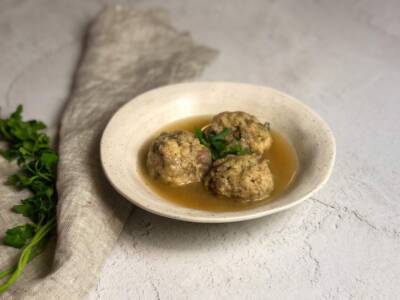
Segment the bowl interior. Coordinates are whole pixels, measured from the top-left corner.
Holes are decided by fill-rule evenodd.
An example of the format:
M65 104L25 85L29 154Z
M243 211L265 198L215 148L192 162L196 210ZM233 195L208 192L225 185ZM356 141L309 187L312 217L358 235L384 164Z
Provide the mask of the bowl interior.
M269 88L244 84L230 83L186 83L159 88L140 95L121 108L113 117L105 129L101 143L101 158L104 170L111 183L122 195L135 204L147 210L160 215L182 220L198 222L226 222L250 219L277 212L289 208L305 199L322 186L330 175L335 155L335 143L330 129L318 115L299 101L278 91ZM232 212L209 212L182 207L163 199L145 185L139 173L138 161L140 148L158 130L171 122L196 115L213 115L222 111L235 111L237 110L245 111L256 116L261 120L270 122L272 127L286 137L295 149L299 162L299 170L296 178L287 191L275 200L255 208Z

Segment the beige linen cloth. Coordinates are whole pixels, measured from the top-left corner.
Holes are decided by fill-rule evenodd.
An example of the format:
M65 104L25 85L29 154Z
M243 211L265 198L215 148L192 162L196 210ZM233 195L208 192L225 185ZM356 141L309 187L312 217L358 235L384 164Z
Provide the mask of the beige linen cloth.
M192 40L189 34L178 31L172 27L165 13L158 10L141 11L114 6L105 8L96 19L89 31L86 48L76 76L71 96L61 122L59 151L58 188L59 197L58 212L58 235L54 256L50 252L35 259L23 276L10 290L0 296L1 299L83 299L96 282L105 259L116 242L132 206L112 189L104 177L99 160L99 141L103 130L113 113L123 104L144 91L166 84L187 80L199 75L206 65L210 63L216 55L216 51L196 44ZM24 218L9 212L10 208L25 195L1 184L0 215L0 223L1 235L10 225L26 222ZM14 263L18 251L1 245L0 250L0 268ZM14 171L16 167L2 160L0 162L1 180Z

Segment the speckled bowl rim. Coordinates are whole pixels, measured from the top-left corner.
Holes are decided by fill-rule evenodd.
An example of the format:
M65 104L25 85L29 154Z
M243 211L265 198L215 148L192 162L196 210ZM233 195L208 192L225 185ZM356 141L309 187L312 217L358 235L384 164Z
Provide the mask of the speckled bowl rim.
M102 167L107 178L115 190L132 203L145 210L161 216L183 221L203 223L219 223L234 222L254 219L280 212L296 206L320 190L327 182L333 170L336 154L336 144L334 136L331 130L325 121L314 111L299 100L282 92L268 87L248 84L244 83L226 82L189 82L164 86L151 90L137 96L121 107L113 116L108 123L103 133L100 144L100 154ZM146 101L146 96L167 93L175 89L190 91L193 88L207 88L221 85L257 89L262 93L264 89L266 93L273 93L290 101L299 106L317 122L321 132L326 139L326 145L329 155L324 171L318 179L318 184L307 192L299 196L296 200L286 204L272 208L260 210L262 206L258 207L258 211L246 210L231 212L211 212L198 210L195 214L186 212L189 209L182 207L175 207L171 210L169 209L165 210L150 204L144 197L136 197L121 187L118 177L112 172L112 168L116 166L108 147L113 140L114 129L113 125L120 116L128 107L135 106L140 106L142 101ZM159 129L166 125L168 124L160 124ZM221 108L217 113L225 109ZM279 198L273 202L279 202ZM166 203L172 204L166 200Z

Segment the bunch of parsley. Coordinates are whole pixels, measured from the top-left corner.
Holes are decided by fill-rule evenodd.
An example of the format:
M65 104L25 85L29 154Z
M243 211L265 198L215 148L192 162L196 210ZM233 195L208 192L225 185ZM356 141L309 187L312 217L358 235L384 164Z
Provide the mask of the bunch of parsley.
M217 160L225 157L228 155L244 155L250 153L248 149L241 146L238 142L239 142L241 137L235 138L236 143L230 142L225 138L233 132L230 128L224 128L221 132L217 133L210 133L206 135L201 129L195 127L195 136L199 139L200 143L207 147L211 152L213 160Z
M7 119L0 119L0 140L8 142L8 148L0 151L1 155L9 161L16 160L20 170L15 174L9 177L6 183L18 189L27 189L31 192L31 196L21 201L21 204L16 205L11 209L16 213L21 214L30 219L30 222L7 230L3 239L4 244L22 250L17 264L13 267L0 273L0 280L5 280L0 286L0 293L6 290L20 277L28 263L35 257L43 251L51 233L56 226L56 205L57 201L56 186L56 171L58 159L58 155L51 146L49 137L41 131L46 128L44 123L35 120L27 121L22 121L22 105Z

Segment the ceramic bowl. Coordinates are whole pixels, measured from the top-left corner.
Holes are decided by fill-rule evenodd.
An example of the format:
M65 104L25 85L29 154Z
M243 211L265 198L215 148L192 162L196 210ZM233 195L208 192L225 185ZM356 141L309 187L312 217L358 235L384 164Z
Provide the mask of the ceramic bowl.
M162 216L185 221L211 223L233 222L257 218L288 209L300 203L317 191L326 183L334 165L335 153L335 142L331 131L325 122L315 112L298 100L279 91L266 87L238 83L218 82L194 82L167 86L155 89L138 96L119 109L109 122L103 134L101 142L101 161L106 175L115 189L134 204L148 211ZM171 122L192 116L203 115L213 115L223 111L239 111L249 112L262 120L268 120L274 129L286 137L295 150L299 163L298 174L288 190L273 201L257 207L239 211L227 212L214 212L198 210L179 206L162 198L146 186L139 173L138 158L140 148L153 134Z

